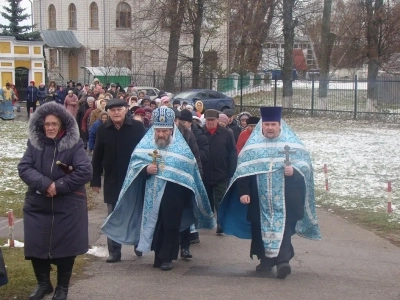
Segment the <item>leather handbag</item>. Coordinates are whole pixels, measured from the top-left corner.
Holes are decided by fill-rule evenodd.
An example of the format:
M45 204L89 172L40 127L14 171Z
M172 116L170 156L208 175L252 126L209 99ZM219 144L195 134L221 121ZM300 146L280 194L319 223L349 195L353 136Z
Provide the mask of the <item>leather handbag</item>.
M6 285L8 283L8 279L6 267L4 260L3 253L2 254L2 250L0 247L0 286Z

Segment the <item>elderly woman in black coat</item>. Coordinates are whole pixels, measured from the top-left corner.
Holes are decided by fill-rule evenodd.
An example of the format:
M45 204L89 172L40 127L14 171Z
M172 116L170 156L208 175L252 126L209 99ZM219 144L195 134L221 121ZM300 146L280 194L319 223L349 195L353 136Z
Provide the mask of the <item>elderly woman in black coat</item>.
M79 130L74 117L62 106L54 102L50 102L41 105L31 117L28 127L29 136L26 151L18 166L19 175L28 186L23 210L24 216L25 258L31 260L38 285L28 299L42 299L45 295L53 292L53 287L50 281L51 264L57 265L57 285L52 299L67 299L68 289L74 262L76 256L88 252L88 223L87 204L85 184L91 180L92 174L92 168L90 160L84 149L83 143L79 136Z

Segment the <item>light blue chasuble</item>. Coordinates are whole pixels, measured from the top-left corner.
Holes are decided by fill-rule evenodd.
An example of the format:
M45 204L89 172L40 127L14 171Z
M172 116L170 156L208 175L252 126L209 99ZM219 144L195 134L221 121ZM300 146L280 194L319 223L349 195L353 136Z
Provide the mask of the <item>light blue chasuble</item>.
M313 172L309 153L303 144L286 123L282 119L280 135L274 139L266 139L262 133L262 122L260 121L252 133L239 155L237 168L221 204L218 214L219 221L225 233L246 239L251 239L251 224L247 220L247 205L241 204L235 183L238 178L256 175L260 207L261 231L266 257L277 257L283 237L286 213L285 206L285 186L284 173L285 159L284 148L287 144L296 153L290 154L291 165L303 176L306 188L304 211L304 218L296 223L296 233L300 236L316 240L320 239L320 232L316 215Z
M175 127L171 143L164 149L157 149L154 138L154 129L150 128L133 152L124 183L114 210L106 219L101 230L111 239L119 243L129 245L138 245L137 250L144 252L151 252L151 246L159 212L160 205L167 182L172 182L183 186L193 191L192 208L184 211L181 223L181 231L187 228L194 222L198 228L213 229L216 224L195 158L179 130ZM147 178L139 172L151 164L153 159L150 155L156 149L162 158L157 158L158 168L158 173ZM145 181L145 190L141 191Z

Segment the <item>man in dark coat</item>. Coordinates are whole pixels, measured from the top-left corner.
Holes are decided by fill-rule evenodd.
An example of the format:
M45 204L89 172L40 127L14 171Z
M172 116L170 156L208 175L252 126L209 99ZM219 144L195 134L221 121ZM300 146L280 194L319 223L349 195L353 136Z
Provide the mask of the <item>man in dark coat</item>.
M227 188L229 179L232 177L235 171L237 162L237 154L235 142L230 131L218 124L219 113L217 110L209 109L205 113L206 124L204 128L205 134L209 142L209 159L203 167L203 179L210 202L211 208L217 212L220 204ZM222 234L223 232L221 227L218 223L217 228L217 234Z
M228 118L228 123L227 128L230 128L232 131L235 139L235 143L237 143L241 130L236 121L234 118L234 111L232 109L228 109L223 111L223 112Z
M113 211L123 184L131 156L134 149L145 134L144 125L140 122L126 117L127 107L125 100L113 99L107 103L106 109L109 113L109 120L105 123L99 126L97 133L93 154L92 162L93 166L93 178L91 182L91 186L95 192L99 192L101 185L101 175L104 167L104 201L107 205L109 214ZM109 256L106 262L117 262L121 260L121 244L115 242L108 238L108 244Z
M185 109L180 112L180 121L186 128L191 130L194 134L200 154L201 165L205 165L209 158L209 145L208 138L205 136L203 128L198 124L193 122L193 114L189 110ZM199 234L194 225L192 225L190 229L190 243L198 243L200 242L199 238Z

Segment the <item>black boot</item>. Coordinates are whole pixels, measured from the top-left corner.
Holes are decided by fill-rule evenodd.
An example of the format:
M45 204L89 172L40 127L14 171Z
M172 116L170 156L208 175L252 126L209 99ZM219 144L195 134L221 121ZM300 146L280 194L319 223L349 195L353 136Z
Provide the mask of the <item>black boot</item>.
M52 300L66 300L67 298L69 284L72 273L73 272L61 272L57 274L57 284Z
M50 266L47 268L34 269L34 272L38 282L38 284L35 289L29 297L28 299L31 300L39 300L44 299L45 295L49 294L53 292L53 287L50 281Z

